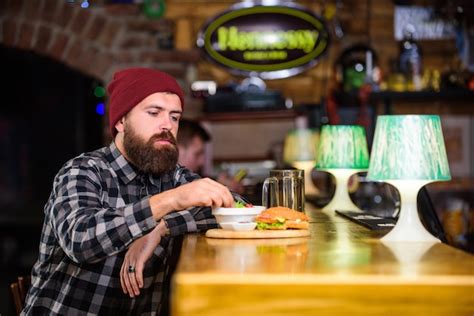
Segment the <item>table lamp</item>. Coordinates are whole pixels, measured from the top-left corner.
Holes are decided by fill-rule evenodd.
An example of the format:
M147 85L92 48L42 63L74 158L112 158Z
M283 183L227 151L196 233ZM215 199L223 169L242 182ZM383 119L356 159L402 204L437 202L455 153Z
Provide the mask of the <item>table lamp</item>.
M315 196L319 195L319 190L313 183L311 173L314 167L316 158L316 151L319 139L319 134L316 129L304 128L298 128L289 131L285 138L283 153L283 159L285 163L299 169L304 170L304 176L305 196Z
M401 206L399 218L394 228L381 239L386 241L440 242L432 235L425 229L420 220L417 209L417 196L420 189L428 183L436 181L446 181L451 179L439 115L386 115L378 117L376 126L367 179L384 181L393 185L399 190Z
M316 169L329 172L334 176L336 183L336 188L335 193L331 201L322 210L326 211L343 210L360 210L352 201L348 193L348 180L354 173L367 170L369 157L365 130L362 126L352 125L324 125L321 130L316 162Z

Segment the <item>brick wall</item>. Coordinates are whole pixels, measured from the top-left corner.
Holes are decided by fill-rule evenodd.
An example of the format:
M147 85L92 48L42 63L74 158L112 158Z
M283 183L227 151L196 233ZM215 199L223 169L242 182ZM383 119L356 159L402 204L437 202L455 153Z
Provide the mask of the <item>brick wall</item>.
M116 69L133 65L140 66L160 67L178 76L183 76L183 63L198 62L199 55L195 53L177 54L171 51L156 51L156 37L159 32L171 27L169 20L149 20L142 14L137 6L123 5L92 6L88 9L83 9L77 4L68 3L64 0L8 0L0 2L0 43L9 46L30 50L53 58L87 74L106 81Z

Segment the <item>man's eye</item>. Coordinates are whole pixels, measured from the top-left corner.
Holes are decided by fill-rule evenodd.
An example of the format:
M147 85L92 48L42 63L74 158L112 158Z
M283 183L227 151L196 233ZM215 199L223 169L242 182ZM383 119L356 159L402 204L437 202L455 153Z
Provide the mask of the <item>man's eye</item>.
M152 116L154 116L158 115L158 112L154 111L148 111L148 114Z
M171 118L174 122L178 122L180 118L178 117L180 116L172 116Z

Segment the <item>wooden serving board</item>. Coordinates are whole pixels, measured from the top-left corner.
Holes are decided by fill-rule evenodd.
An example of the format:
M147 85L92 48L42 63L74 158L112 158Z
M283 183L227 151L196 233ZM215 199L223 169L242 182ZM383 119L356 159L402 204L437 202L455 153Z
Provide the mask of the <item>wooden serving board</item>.
M255 239L278 238L286 238L305 237L310 236L310 231L305 229L303 230L263 230L241 231L236 231L220 229L211 229L206 232L206 237L211 238L237 239Z

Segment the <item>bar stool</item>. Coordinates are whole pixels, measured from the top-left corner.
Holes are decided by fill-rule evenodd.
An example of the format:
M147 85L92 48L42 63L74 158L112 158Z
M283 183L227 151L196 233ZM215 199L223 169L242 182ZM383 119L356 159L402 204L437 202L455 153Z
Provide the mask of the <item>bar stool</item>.
M27 292L31 283L31 277L29 276L18 276L17 281L10 284L10 290L12 295L13 301L17 315L20 315L25 303L25 300Z

